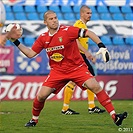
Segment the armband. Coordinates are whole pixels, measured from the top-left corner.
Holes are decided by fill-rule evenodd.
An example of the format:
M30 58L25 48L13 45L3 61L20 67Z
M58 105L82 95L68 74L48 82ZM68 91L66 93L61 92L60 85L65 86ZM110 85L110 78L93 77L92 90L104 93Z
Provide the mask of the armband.
M79 31L79 35L77 36L82 37L84 38L85 36L85 32L86 34L87 29L80 29Z
M13 42L17 47L20 45L20 41L18 39Z

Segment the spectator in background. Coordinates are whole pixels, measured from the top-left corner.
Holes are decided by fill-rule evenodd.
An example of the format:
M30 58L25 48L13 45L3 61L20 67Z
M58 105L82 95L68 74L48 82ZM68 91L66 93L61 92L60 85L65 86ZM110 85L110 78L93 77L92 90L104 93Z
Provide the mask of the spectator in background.
M96 58L89 53L88 50L88 43L89 38L79 38L78 40L77 38L77 43L80 50L80 53L88 67L88 69L93 76L95 76L94 70L92 66L88 60L89 59L94 65L96 61ZM64 90L64 98L63 107L61 112L63 113L61 114L71 115L75 114L79 114L79 113L69 108L70 101L76 85L74 82L70 81L66 86ZM80 9L80 20L77 20L74 25L76 27L80 28L87 29L86 23L89 21L90 21L92 13L91 9L87 6L83 5ZM91 113L101 113L105 112L105 110L98 108L100 107L95 106L94 100L95 96L94 98L94 93L88 89L87 88L88 100L88 112Z
M1 0L0 1L0 46L5 46L7 40L11 38L16 39L20 38L21 36L21 30L16 28L17 27L13 27L10 32L6 33L2 33L2 29L5 23L6 15L4 6Z

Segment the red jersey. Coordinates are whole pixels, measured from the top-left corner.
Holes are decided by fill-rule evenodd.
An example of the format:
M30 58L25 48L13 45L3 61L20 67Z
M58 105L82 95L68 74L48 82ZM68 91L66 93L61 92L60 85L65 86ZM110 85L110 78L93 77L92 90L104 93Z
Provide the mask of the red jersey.
M49 64L52 70L53 69L58 71L67 72L65 73L72 71L77 68L84 64L85 64L82 57L81 57L76 40L79 36L79 28L71 26L60 26L56 33L54 35L50 35L50 33L48 32L46 32L40 35L36 41L34 43L32 47L32 50L36 52L36 53L40 53L42 51L40 50L46 49L47 54L49 58Z

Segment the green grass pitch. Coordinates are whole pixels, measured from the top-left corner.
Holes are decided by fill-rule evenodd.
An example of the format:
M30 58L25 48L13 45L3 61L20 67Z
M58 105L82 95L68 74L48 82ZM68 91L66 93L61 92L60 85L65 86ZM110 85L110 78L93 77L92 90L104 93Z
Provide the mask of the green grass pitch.
M61 114L61 110L63 102L61 101L47 101L45 105L45 107L41 113L40 117L39 122L36 126L37 127L29 127L31 128L24 127L24 124L28 122L31 118L31 113L32 101L1 101L0 106L0 133L125 133L123 132L129 133L133 133L133 101L131 100L112 100L113 104L115 107L116 112L121 113L127 110L128 114L128 115L127 119L123 121L123 125L119 127L114 124L111 117L110 116L107 112L102 114L89 114L87 108L87 101L71 101L70 108L79 112L80 112L80 115L63 115ZM102 106L97 102L99 101L95 101L96 105L97 105L102 108Z

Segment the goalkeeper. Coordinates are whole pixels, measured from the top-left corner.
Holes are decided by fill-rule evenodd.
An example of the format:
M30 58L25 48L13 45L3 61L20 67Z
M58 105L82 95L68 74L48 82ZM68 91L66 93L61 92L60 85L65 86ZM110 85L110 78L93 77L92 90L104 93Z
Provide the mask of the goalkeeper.
M35 127L38 122L40 114L43 108L45 108L45 102L47 99L52 93L57 94L59 93L61 89L65 86L68 81L72 81L76 83L77 85L83 89L89 89L93 91L96 95L98 99L98 100L104 108L105 108L112 118L114 122L117 126L120 126L125 118L127 117L127 112L125 112L121 114L116 114L114 107L112 104L111 100L105 91L104 91L96 80L94 76L89 72L87 66L84 61L79 52L79 50L76 41L79 37L90 37L99 47L99 53L101 53L106 61L109 61L109 54L107 50L98 37L92 32L86 29L82 29L72 26L59 25L59 22L56 14L54 11L48 10L48 11L44 13L44 24L48 27L48 31L42 34L37 38L32 47L32 48L27 47L21 43L18 39L13 42L19 50L29 58L33 58L43 50L46 49L46 52L49 59L50 69L51 67L50 72L46 79L45 79L36 96L33 102L32 113L32 117L30 121L25 124L25 127Z
M96 59L95 57L91 55L88 51L88 40L90 39L86 38L79 38L78 40L77 38L77 43L80 50L80 53L88 67L88 69L94 77L95 75L93 68L90 63L87 59L87 58L91 61L93 62L91 63L95 63ZM70 81L66 86L64 90L64 98L63 107L61 112L63 113L61 114L71 115L75 114L79 114L79 113L69 108L70 101L76 85L74 82ZM92 13L91 9L87 6L83 5L80 9L80 20L77 20L75 24L74 25L75 27L84 28L82 29L87 29L86 23L89 21L90 21ZM94 93L88 89L87 88L88 102L88 112L91 113L101 113L105 112L105 110L98 108L100 107L95 106L94 99ZM101 48L101 50L98 52L99 53L104 51L105 50L106 51L105 47L103 48ZM106 60L106 57L104 60L106 63L109 59ZM102 43L98 45L100 46L99 47L103 45ZM103 50L103 51L100 51L102 50Z

